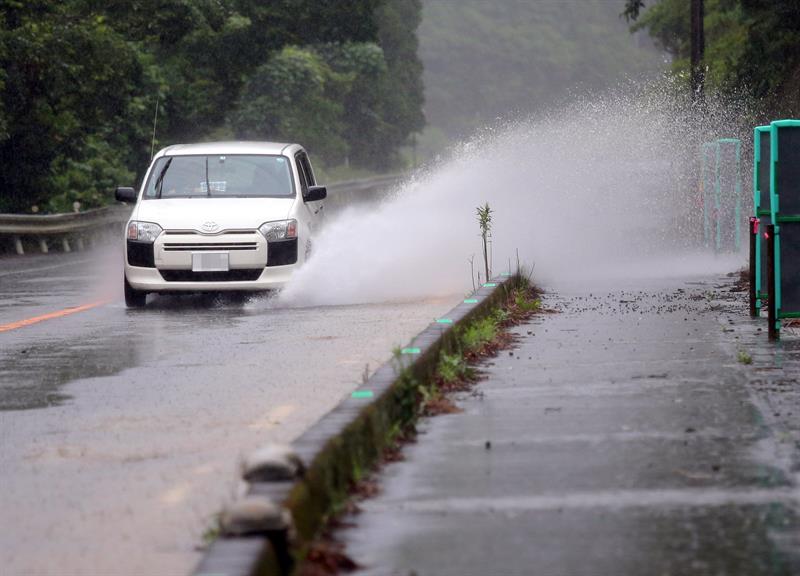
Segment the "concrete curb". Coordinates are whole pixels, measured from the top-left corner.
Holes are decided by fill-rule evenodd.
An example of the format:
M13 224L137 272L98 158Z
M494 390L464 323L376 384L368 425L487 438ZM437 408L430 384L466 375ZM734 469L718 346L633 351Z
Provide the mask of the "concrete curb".
M418 385L433 377L440 354L455 349L457 329L471 321L483 317L506 297L509 291L521 283L520 276L496 277L477 290L442 318L432 323L409 343L402 353L383 365L365 382L294 442L290 448L302 464L302 474L296 479L248 483L245 498L267 499L286 511L291 518L291 528L281 531L256 533L242 536L221 536L212 544L195 571L193 576L285 576L290 575L295 558L314 537L326 519L346 498L349 486L374 464L405 423L413 421L415 414L414 394Z

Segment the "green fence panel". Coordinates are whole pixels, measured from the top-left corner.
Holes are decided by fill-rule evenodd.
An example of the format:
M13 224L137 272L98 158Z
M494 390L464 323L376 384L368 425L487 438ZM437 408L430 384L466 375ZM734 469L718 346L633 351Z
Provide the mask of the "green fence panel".
M717 163L717 152L718 142L709 142L703 144L701 148L701 197L703 209L703 239L705 247L710 247L716 232L716 213L715 209L716 199Z
M772 222L775 226L774 254L775 258L775 305L777 324L776 329L780 329L780 320L786 318L800 318L800 120L779 120L771 123L770 142L770 209Z
M741 141L733 138L723 138L702 145L701 156L701 191L703 207L703 236L705 246L713 248L718 252L740 251L742 240L742 213L741 194L742 190L741 173Z
M717 141L717 159L716 204L717 210L716 251L737 252L741 249L742 223L741 193L742 189L741 174L741 140L732 138L722 138Z

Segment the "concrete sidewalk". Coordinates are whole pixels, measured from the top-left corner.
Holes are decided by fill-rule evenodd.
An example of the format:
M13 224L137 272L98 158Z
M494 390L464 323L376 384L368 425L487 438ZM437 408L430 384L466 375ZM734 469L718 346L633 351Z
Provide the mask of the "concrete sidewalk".
M338 534L364 574L595 576L779 575L800 574L800 498L797 455L800 444L800 345L790 337L778 347L766 343L766 323L746 318L746 293L732 292L732 278L691 278L641 285L621 291L545 295L544 305L560 313L539 315L530 324L517 327L518 343L485 366L486 380L458 402L464 412L430 419L422 423L418 442L407 447L405 461L389 465L381 475L382 494L363 503L354 525ZM754 358L753 366L743 364L748 354Z

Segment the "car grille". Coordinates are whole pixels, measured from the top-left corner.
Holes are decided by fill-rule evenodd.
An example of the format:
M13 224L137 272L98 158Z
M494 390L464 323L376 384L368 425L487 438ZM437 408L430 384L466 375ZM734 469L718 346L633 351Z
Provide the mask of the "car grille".
M225 272L194 272L190 270L158 270L166 282L221 282L244 281L254 281L258 279L264 269L258 269L244 269L232 270Z
M168 252L173 251L216 251L220 250L229 251L252 251L257 250L257 242L226 242L224 243L163 243L163 250Z
M245 237L254 237L257 233L251 230L245 231L227 231L213 235L205 235L190 231L179 231L171 230L165 232L165 240L162 247L165 252L173 252L190 251L194 252L203 251L254 251L259 248L256 239L250 240ZM236 234L239 238L229 241L223 241L224 236ZM170 241L169 236L177 236L183 236L179 241Z

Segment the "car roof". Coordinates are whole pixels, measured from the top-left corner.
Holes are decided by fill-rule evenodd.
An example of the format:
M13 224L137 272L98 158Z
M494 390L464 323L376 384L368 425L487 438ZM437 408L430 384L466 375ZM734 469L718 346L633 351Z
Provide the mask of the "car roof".
M297 144L270 142L244 141L225 141L223 142L213 142L172 145L161 150L156 156L205 155L224 154L261 154L274 155L289 154L303 148Z

